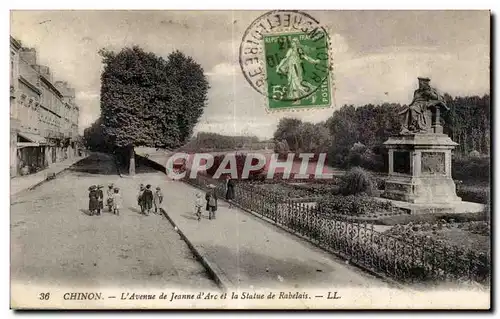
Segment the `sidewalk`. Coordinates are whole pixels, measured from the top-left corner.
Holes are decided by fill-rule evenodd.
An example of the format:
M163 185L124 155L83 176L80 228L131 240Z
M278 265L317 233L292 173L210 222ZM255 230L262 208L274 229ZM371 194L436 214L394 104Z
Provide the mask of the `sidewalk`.
M188 242L208 263L226 288L250 288L277 289L296 288L359 287L388 287L387 283L350 265L330 254L238 208L229 209L227 203L219 200L216 220L209 220L205 211L202 219L199 223L194 216L194 204L195 196L200 190L178 181L167 181L165 178L147 181L152 184L161 186L165 197L163 206L170 220L186 238Z
M24 176L19 176L15 177L10 180L10 192L11 196L15 195L21 192L29 189L45 181L52 173L56 174L56 175L65 170L77 162L85 158L87 156L82 156L80 157L76 157L69 159L67 159L61 162L54 163L47 168L36 173Z

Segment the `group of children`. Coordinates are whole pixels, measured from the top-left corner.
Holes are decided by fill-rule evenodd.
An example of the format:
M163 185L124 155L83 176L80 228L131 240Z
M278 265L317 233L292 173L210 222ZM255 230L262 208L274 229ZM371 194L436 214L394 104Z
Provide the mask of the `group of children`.
M156 187L156 191L153 193L151 189L151 184L144 186L144 184L140 184L139 193L137 197L138 203L141 209L141 214L149 215L154 205L154 213L157 214L161 207L163 200L163 195L160 187Z
M209 213L209 221L216 218L217 203L218 199L215 189L215 185L211 184L208 187L211 189L206 193L205 198L206 203L205 208ZM195 214L199 222L201 219L203 203L202 194L197 192L195 203Z
M154 194L150 184L144 186L144 184L140 184L139 191L137 198L138 204L141 209L141 214L149 215L154 206L154 213L158 213L161 208L161 205L163 201L163 195L160 187L156 187ZM92 185L89 189L89 207L90 215L101 215L101 210L103 210L104 195L102 185ZM109 184L107 192L107 200L106 200L109 211L117 215L122 206L122 198L118 187L114 187L114 184ZM215 185L209 185L210 191L207 192L205 196L205 210L208 211L210 220L215 219L215 215L217 208L217 203L218 199L215 190ZM195 214L199 222L201 220L202 210L204 203L201 192L196 195L195 206Z
M97 215L101 215L101 210L105 209L103 204L104 200L103 185L93 185L89 187L89 211L91 216ZM113 214L119 215L119 211L122 205L122 200L120 192L119 194L119 189L112 184L109 184L107 192L107 204L109 211L115 213Z

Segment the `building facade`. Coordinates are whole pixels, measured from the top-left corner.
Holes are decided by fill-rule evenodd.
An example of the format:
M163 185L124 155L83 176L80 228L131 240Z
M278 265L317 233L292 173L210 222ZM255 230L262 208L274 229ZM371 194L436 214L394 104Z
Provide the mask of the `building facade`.
M45 168L54 163L59 162L77 155L76 144L78 137L78 127L79 109L75 102L75 90L65 82L59 81L54 81L48 67L37 64L37 53L35 49L23 47L19 41L11 37L10 42L11 53L10 57L11 61L10 83L11 151L11 163L10 167L11 177L30 174Z

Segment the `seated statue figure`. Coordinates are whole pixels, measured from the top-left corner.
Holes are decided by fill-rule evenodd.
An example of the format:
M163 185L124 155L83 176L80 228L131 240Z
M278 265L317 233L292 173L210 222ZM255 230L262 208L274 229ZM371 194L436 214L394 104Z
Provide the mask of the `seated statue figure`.
M419 87L414 93L413 101L398 114L402 117L402 129L400 134L421 133L426 133L429 129L431 123L428 123L428 118L427 113L432 111L434 109L442 107L449 111L449 109L445 102L443 97L433 88L429 85L430 79L419 77L418 79L419 83ZM438 117L435 121L439 121Z

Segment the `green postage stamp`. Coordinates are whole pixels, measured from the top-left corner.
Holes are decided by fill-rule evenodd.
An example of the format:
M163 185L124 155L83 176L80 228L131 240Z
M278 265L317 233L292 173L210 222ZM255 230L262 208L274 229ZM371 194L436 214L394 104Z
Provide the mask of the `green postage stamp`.
M249 26L244 34L240 48L240 64L243 74L251 86L258 92L264 96L267 109L271 111L323 108L332 106L333 102L332 90L333 84L331 57L329 43L329 34L314 18L304 12L289 10L278 10L269 12L259 17Z
M305 33L297 33L293 34L280 34L264 36L265 63L267 76L268 103L270 109L297 107L330 106L331 102L330 82L328 76L329 65L327 37L313 38Z

